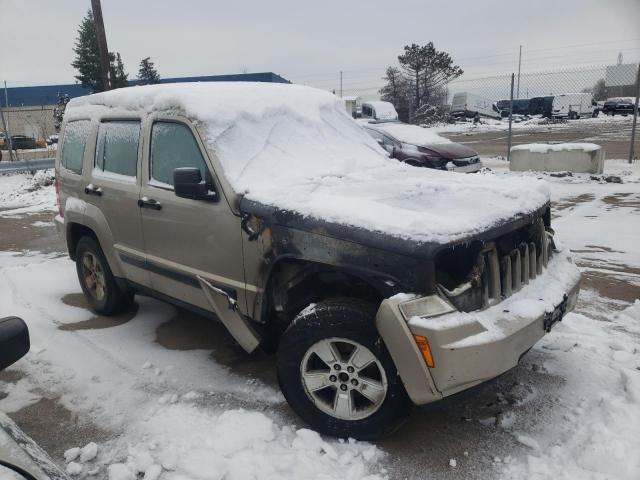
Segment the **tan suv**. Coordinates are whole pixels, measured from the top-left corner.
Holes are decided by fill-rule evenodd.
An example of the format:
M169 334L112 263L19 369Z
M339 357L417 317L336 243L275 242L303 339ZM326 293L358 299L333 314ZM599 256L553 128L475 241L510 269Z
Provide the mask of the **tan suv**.
M259 347L277 354L278 379L283 393L294 410L316 430L333 435L370 439L395 429L409 413L411 404L427 404L495 377L509 369L576 303L580 274L566 252L555 246L550 225L549 195L543 183L514 177L506 180L489 175L469 176L410 167L391 159L346 113L339 99L323 91L292 85L204 83L133 87L71 100L67 108L55 167L60 211L55 220L76 265L80 284L92 308L102 315L114 314L130 306L136 293L153 296L221 321L247 353Z

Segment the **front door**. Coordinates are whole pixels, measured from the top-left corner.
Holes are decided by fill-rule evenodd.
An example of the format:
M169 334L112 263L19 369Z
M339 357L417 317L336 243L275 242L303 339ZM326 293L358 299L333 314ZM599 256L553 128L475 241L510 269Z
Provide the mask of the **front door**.
M145 156L145 169L140 200L140 206L147 259L153 289L181 301L211 310L197 277L204 278L213 285L233 293L244 288L240 219L234 215L223 194L197 132L189 124L187 120L165 119L154 119L147 127L150 140ZM202 176L218 194L216 201L198 200L176 197L173 187L173 170L180 167L194 167L200 169Z

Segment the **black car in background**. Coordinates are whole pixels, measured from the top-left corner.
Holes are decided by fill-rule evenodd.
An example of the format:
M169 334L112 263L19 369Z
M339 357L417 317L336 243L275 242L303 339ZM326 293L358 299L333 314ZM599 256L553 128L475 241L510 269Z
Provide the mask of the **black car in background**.
M530 99L513 99L513 115L531 115L530 110ZM499 100L496 104L497 109L500 113L502 118L509 116L510 104L510 100Z
M552 117L552 108L554 96L543 96L541 97L534 97L530 99L529 104L529 115L540 115L544 117Z
M621 98L611 98L606 100L603 106L602 111L605 115L609 115L613 116L617 114L625 115L634 113L635 107L633 99L631 98L619 97Z

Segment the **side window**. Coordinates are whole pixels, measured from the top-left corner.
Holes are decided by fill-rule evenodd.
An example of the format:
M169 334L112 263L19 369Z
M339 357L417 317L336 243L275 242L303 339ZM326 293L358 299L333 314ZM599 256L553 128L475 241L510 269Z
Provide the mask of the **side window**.
M381 140L383 139L383 135L379 132L375 130L367 128L365 129L370 136L377 140Z
M372 116L372 111L371 107L367 105L363 105L362 108L362 113L363 117L371 118Z
M159 122L153 123L151 135L151 180L157 182L173 186L173 170L180 167L192 167L199 168L203 179L210 178L205 162L199 147L190 129L184 124L173 122Z
M64 134L63 145L63 149L61 163L64 168L81 175L85 148L87 139L90 129L90 120L80 120L67 123Z
M138 150L140 131L140 121L110 121L101 123L99 133L99 144L96 157L96 167L101 170L129 177L136 177L137 172Z
M398 145L392 139L386 136L384 136L383 139L383 145L393 147L391 146Z

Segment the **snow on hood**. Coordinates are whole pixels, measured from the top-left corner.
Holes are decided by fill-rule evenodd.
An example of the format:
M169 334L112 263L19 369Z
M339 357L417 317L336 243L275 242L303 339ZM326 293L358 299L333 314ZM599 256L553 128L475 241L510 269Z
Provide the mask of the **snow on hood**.
M203 82L131 87L74 99L67 106L66 119L97 115L107 108L111 111L177 111L198 123L211 150L216 154L233 189L250 200L331 222L359 227L421 242L445 243L462 239L477 232L484 231L518 215L536 211L550 199L545 182L523 178L502 179L488 175L465 175L408 166L388 157L386 153L346 112L342 100L327 92L299 85L236 82Z
M368 127L377 129L390 135L402 142L419 146L437 144L444 144L453 143L452 141L439 135L434 131L415 125L411 125L398 122L399 123L387 123L368 125Z

